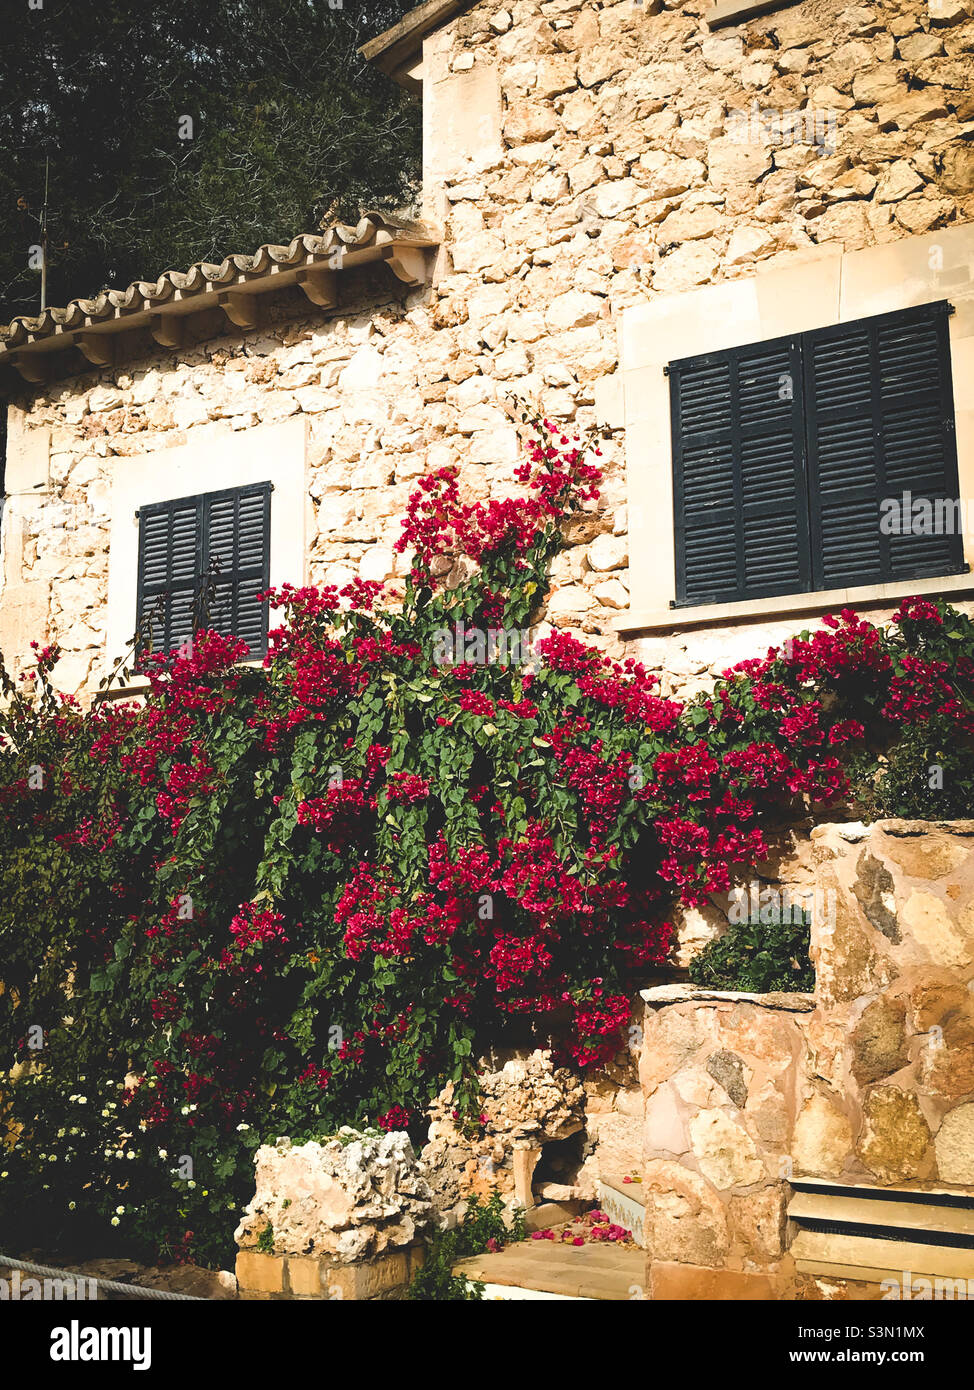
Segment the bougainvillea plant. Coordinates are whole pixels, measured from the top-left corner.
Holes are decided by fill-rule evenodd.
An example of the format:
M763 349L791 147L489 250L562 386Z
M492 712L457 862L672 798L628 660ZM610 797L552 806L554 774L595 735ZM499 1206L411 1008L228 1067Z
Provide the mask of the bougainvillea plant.
M242 643L201 631L189 652L151 659L144 703L101 700L88 712L53 691L57 649L39 649L28 680L6 683L0 726L0 1068L16 1070L0 1087L0 1219L14 1223L18 1212L48 1213L56 1238L103 1250L105 1236L179 1257L226 1259L238 1206L252 1194L252 1148L279 1135L317 1136L342 1124L415 1127L432 1095L453 1079L460 1112L480 1113L474 1058L513 1026L557 1039L566 1061L592 1068L619 1050L634 992L669 951L672 906L722 894L766 854L766 826L856 800L872 812L958 814L971 805L974 624L940 602L908 601L886 629L845 613L760 660L744 663L686 705L661 697L654 678L635 661L613 662L565 631L530 640L553 557L578 511L599 512L597 451L543 423L531 443L516 499L466 504L455 469L424 478L410 500L400 544L412 567L398 594L359 580L341 589L284 588L269 597L282 616L263 666L241 665Z

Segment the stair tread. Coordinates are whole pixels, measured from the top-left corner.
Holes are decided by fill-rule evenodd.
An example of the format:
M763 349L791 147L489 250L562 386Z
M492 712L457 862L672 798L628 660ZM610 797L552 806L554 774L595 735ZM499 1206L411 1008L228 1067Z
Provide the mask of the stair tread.
M528 1241L509 1246L499 1252L467 1257L454 1265L454 1272L486 1283L605 1300L629 1300L633 1286L641 1286L645 1278L645 1253L638 1248L587 1244L579 1247L546 1241Z

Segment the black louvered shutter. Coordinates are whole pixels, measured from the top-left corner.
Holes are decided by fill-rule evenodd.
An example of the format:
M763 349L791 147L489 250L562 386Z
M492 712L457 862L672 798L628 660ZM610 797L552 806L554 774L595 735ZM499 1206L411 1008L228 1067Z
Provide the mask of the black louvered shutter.
M676 362L669 366L673 436L677 606L799 591L809 588L810 570L800 390L801 364L798 339L786 338Z
M944 505L959 499L948 330L948 304L937 303L804 335L805 401L809 464L810 516L815 589L826 589L952 573L964 569L961 528L943 534ZM941 505L941 534L883 534L880 523L884 498L902 501L904 493Z
M257 600L257 593L267 589L269 583L270 483L204 497L204 572L210 572L211 563L217 562L215 590L207 618L207 626L225 635L231 634L247 642L252 657L264 655L267 645L267 604Z
M202 542L198 499L191 498L142 507L139 514L140 524L138 587L138 625L140 637L140 654L167 652L179 646L192 635L192 612L201 570Z
M267 605L256 598L269 584L271 483L262 484L148 505L140 510L139 570L137 604L141 654L169 652L191 637L195 626L202 625L246 640L252 657L265 654L267 643Z

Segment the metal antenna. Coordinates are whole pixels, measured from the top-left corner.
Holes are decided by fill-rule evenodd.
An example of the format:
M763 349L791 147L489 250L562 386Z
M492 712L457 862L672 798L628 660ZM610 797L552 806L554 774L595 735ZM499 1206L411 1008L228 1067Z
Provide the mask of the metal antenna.
M47 287L47 225L49 181L49 156L45 158L45 190L40 222L41 270L40 309L42 314L46 307Z

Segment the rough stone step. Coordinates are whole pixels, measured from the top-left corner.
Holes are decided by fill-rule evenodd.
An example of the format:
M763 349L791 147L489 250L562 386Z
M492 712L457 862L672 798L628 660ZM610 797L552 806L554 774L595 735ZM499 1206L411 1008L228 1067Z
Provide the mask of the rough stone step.
M579 1217L586 1208L591 1207L592 1203L579 1201L558 1203L545 1202L528 1209L525 1215L525 1226L528 1231L538 1231L567 1224Z
M608 1188L633 1202L641 1207L645 1205L643 1194L643 1186L641 1182L635 1181L626 1182L623 1175L610 1173L602 1175L599 1180L600 1188Z
M640 1246L645 1246L645 1200L641 1183L636 1182L624 1183L622 1176L609 1175L601 1177L598 1187L598 1201L601 1208L612 1221L630 1231L635 1243Z
M507 1247L500 1252L469 1257L454 1265L454 1273L492 1285L571 1297L609 1301L625 1301L644 1298L646 1253L638 1248L589 1244L579 1247L546 1241L526 1241Z

